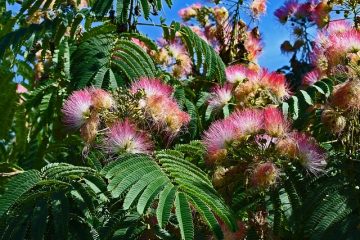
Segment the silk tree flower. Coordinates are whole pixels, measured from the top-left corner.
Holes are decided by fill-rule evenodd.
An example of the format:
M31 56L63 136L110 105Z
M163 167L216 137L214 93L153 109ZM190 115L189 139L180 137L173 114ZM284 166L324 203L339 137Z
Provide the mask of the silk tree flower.
M134 94L140 90L143 90L146 96L146 97L157 96L163 96L170 97L173 91L172 87L162 82L158 79L146 78L142 78L137 81L133 83L132 84L130 88L130 92Z
M227 153L227 149L228 145L232 143L237 137L237 132L235 127L228 118L224 120L219 120L212 123L209 128L204 134L202 139L207 149L208 155L211 163L220 162L226 157Z
M173 136L177 134L183 126L187 125L190 121L190 117L187 113L180 110L178 104L172 99L161 95L157 96L155 95L150 97L146 101L146 109L145 107L146 112L150 117L153 123L154 123L158 130L164 130L169 136Z
M225 84L224 86L220 86L218 85L213 88L211 92L211 95L208 101L209 106L210 106L215 110L219 110L227 104L229 103L232 97L232 85L230 84Z
M81 90L73 92L65 102L63 107L62 110L63 116L63 120L66 126L72 129L78 129L84 125L90 116L90 109L92 105L92 97L91 93L88 88L83 90Z
M264 162L266 163L261 163L256 165L253 171L251 178L252 183L255 187L262 188L267 188L275 184L279 176L279 171L275 164L271 162Z
M328 108L329 109L325 109L322 113L321 118L322 123L334 134L340 134L345 128L347 124L346 122L346 118L343 116L342 116L341 112L335 111L334 109Z
M342 65L346 66L352 59L356 59L355 60L360 58L360 31L347 25L347 23L339 20L339 23L330 24L328 28L324 28L318 35L316 39L313 53L311 57L312 63L320 70L325 73L331 73L336 72L339 65Z
M301 4L300 4L294 13L294 16L297 18L304 19L308 19L309 21L313 21L312 17L313 17L314 12L317 5L315 1L311 0Z
M315 69L305 74L302 80L302 84L310 86L314 84L316 82L320 80L323 76L323 75L319 69Z
M353 29L352 26L349 21L345 20L334 20L336 21L331 21L322 31L322 33L328 36L331 35L347 32Z
M343 110L350 110L354 109L356 110L360 110L360 81L358 80L350 80L346 82L339 85L335 86L333 94L330 100L331 105L339 108Z
M197 14L197 10L198 10L203 6L199 3L195 3L186 8L181 9L178 11L178 15L182 18L183 21L187 21L191 19L191 18L196 16Z
M153 144L152 143L145 133L139 131L128 119L123 122L118 122L113 125L109 130L105 139L104 140L104 147L109 153L113 154L130 153L134 154L138 153L142 153L147 154L151 152L153 148Z
M258 36L257 38L252 31L248 32L247 31L247 36L244 43L244 46L247 51L247 56L246 54L247 60L249 60L251 62L255 62L258 56L261 54L262 50L262 45L261 40Z
M290 16L291 15L296 12L300 5L297 0L289 0L285 2L283 6L282 6L274 12L274 14L282 24L285 24Z
M325 154L319 147L316 143L315 140L307 136L306 134L302 133L294 133L294 138L297 144L298 150L298 156L297 156L299 160L301 165L307 169L310 172L316 175L320 172L324 171L324 169L326 165L326 156Z
M238 64L239 65L233 65L226 68L226 73L227 81L234 84L243 82L247 79L252 80L256 78L257 76L257 72L253 70L248 69L246 66Z
M265 109L264 109L263 113L264 117L264 128L267 134L274 137L279 137L283 136L287 133L289 132L290 125L289 123L284 117L282 113L279 109L270 107Z
M275 148L278 152L281 155L292 158L296 158L296 155L297 157L299 151L298 148L296 140L292 137L292 133L287 136L278 140L276 143Z
M313 12L312 16L312 20L316 23L319 28L321 28L325 26L329 23L330 18L329 13L330 13L332 9L327 0L323 0L319 3L318 3Z
M93 107L99 110L104 109L109 109L114 106L115 102L111 95L106 91L102 89L98 89L94 88L92 89L90 89L90 91L92 99L92 103Z
M273 72L269 72L265 69L263 69L261 74L260 77L260 84L265 87L271 90L275 95L278 99L282 100L288 98L290 95L290 91L284 75L279 73Z
M334 66L341 63L344 57L347 57L347 54L352 53L359 53L360 51L360 31L353 29L351 30L340 34L332 35L331 38L332 46L329 50L328 54L329 58L329 60L332 64Z
M253 0L250 6L250 8L252 12L253 15L258 17L260 15L266 12L266 2L268 1L264 0Z
M241 137L255 134L259 132L263 129L264 119L263 113L261 110L255 109L245 109L247 110L233 112L229 117L229 121L233 124L240 138Z

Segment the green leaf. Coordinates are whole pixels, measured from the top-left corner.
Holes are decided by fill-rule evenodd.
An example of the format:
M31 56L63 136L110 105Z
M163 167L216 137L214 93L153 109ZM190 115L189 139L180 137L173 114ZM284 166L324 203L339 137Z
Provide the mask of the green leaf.
M163 189L165 184L169 183L169 179L168 178L164 176L161 176L151 182L146 188L140 197L138 201L137 208L138 213L140 214L144 214L145 208L146 210L149 206L149 205L160 191Z
M158 206L156 211L156 215L158 223L161 228L164 228L170 217L170 213L172 208L173 202L175 198L176 189L173 184L169 183L168 183L162 192L160 193Z
M36 170L30 170L15 176L10 181L5 187L6 190L5 193L1 196L0 201L0 216L4 215L8 210L8 209L12 207L21 196L36 185L36 184L40 182L40 173Z
M150 18L149 17L150 11L150 7L148 1L149 0L140 0L141 7L143 11L144 17L146 19Z
M300 90L300 94L301 93L303 98L308 105L313 105L313 102L311 97L306 91L302 90Z
M187 201L186 196L184 193L178 192L176 193L175 204L175 208L176 216L178 221L181 234L183 240L190 240L194 238L194 228L192 220L192 215L190 207Z

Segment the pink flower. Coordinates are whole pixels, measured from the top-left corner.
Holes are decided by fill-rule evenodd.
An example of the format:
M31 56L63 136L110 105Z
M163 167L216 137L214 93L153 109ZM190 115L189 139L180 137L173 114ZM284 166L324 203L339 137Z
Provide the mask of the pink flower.
M253 0L253 1L250 6L251 12L252 10L253 15L258 16L261 14L265 13L266 11L266 0Z
M299 5L294 15L298 18L306 18L310 20L312 20L312 17L316 7L316 5L314 1L309 1L305 3Z
M237 132L234 125L227 119L224 120L219 120L212 123L207 131L206 130L203 136L203 141L207 149L209 155L212 160L216 161L225 157L227 153L226 149L229 144L237 138Z
M255 36L254 35L252 32L248 32L247 34L247 38L245 39L244 46L248 53L247 54L247 60L254 62L259 55L261 54L262 50L262 48L261 39Z
M250 79L251 80L256 78L257 77L257 73L253 70L251 70L244 66L245 65L233 65L226 68L226 73L227 81L231 83L241 83L245 81L246 79Z
M66 125L70 128L75 129L79 129L87 120L90 116L90 108L92 105L92 99L91 92L87 89L83 89L85 90L81 90L73 92L65 102L63 108L62 107L62 112L64 116L63 120Z
M196 16L197 14L197 10L198 10L203 6L199 3L196 3L186 8L181 9L178 11L178 15L184 20L182 21L187 21L191 19L191 18Z
M229 103L232 97L232 85L230 84L225 84L224 86L220 86L218 85L212 89L210 100L209 98L208 102L209 106L213 107L215 109L220 109L224 106Z
M187 113L180 110L178 104L172 99L161 95L159 96L154 95L150 97L146 100L146 111L147 113L158 128L164 130L169 136L173 136L177 134L181 129L181 128L189 123L191 119Z
M346 53L358 53L360 50L360 32L354 29L340 34L335 34L331 36L331 41L333 45L329 50L331 51L327 54L329 54L329 58L333 59L339 57L339 58L345 56Z
M266 132L270 135L274 137L277 137L285 135L289 130L290 125L289 123L284 117L280 110L276 108L266 108L263 113L264 115L264 128Z
M112 97L109 93L102 89L98 89L95 88L91 89L90 90L90 94L91 92L93 106L97 109L110 109L113 105L114 107L114 101Z
M260 78L261 85L262 85L272 90L273 93L280 99L285 99L289 97L290 95L290 91L284 75L274 72L269 72L265 69L263 69Z
M140 90L144 90L146 97L155 96L153 95L159 96L163 96L170 97L173 91L172 87L168 85L163 83L158 79L145 78L141 78L141 79L133 83L132 84L130 88L131 93L135 93Z
M321 70L315 69L305 74L302 80L303 84L306 85L310 86L313 85L313 84L321 79L322 75L320 71Z
M232 113L229 117L229 121L233 124L239 135L239 136L243 136L255 134L259 132L263 127L264 117L262 111L257 109L246 109L248 110L240 111L236 111Z
M298 1L296 0L289 0L285 2L284 5L275 11L274 15L279 19L280 23L284 23L283 24L287 22L289 16L293 14L298 9L299 5Z
M360 81L358 80L349 80L341 84L337 85L336 85L332 96L330 100L332 105L344 110L360 110Z
M328 23L329 19L329 14L332 9L333 8L329 5L327 0L323 0L319 3L318 3L313 12L311 17L315 22L319 28L321 28L325 26Z
M113 125L108 132L104 142L104 146L106 150L110 153L114 154L119 153L117 154L125 153L125 152L134 154L139 153L146 153L144 154L150 153L153 148L153 144L147 136L147 135L137 130L134 125L127 120L123 122L118 122Z
M303 133L294 133L293 136L297 144L298 150L298 158L300 162L301 165L305 167L308 171L314 174L316 174L323 171L326 165L326 157L325 153L321 150L314 140Z
M279 176L279 171L275 164L271 162L267 162L265 163L261 163L256 166L253 172L252 177L252 182L254 186L261 188L266 188L270 186L275 184Z
M351 23L346 20L334 20L336 21L332 21L321 31L327 35L330 35L342 33L350 31L353 29Z

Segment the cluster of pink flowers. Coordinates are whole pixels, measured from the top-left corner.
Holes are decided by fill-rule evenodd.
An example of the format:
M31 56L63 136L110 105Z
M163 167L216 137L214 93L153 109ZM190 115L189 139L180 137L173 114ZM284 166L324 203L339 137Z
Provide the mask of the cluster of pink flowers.
M73 92L65 102L62 110L63 116L63 120L66 126L71 129L79 129L83 137L86 142L91 142L97 134L97 130L99 122L99 113L104 110L109 109L114 106L114 101L110 94L105 91L101 89L91 88L85 89Z
M259 150L252 153L249 159L245 159L252 169L252 182L259 187L265 187L274 184L278 176L279 170L275 163L271 162L269 158L264 159L259 155L257 158L257 154L262 150L272 149L280 156L293 159L300 163L310 172L315 174L322 171L326 164L325 159L325 155L313 139L306 135L291 130L290 123L284 118L282 114L277 108L268 107L264 109L248 109L241 111L235 111L227 118L214 122L204 134L203 141L207 148L208 156L208 163L220 166L226 164L226 159L232 159L237 156L232 154L239 149L247 144L254 144ZM238 159L241 164L245 160ZM262 140L267 141L264 144Z
M143 90L145 94L142 104L142 106L149 117L156 127L158 129L165 131L169 137L174 136L180 131L182 127L188 124L190 120L190 116L185 112L181 110L175 100L171 96L173 91L171 87L163 83L158 79L143 78L131 84L131 92L135 93L140 90Z
M99 128L105 126L106 137L103 140L104 149L111 154L124 152L135 153L148 153L153 149L153 145L149 137L144 132L145 129L141 129L135 124L134 119L119 119L119 117L114 118L117 114L118 107L112 95L101 89L89 88L73 92L65 102L62 111L64 124L70 129L75 130L80 129L81 135L85 142L90 143L94 141L99 132ZM190 120L190 116L185 112L181 110L176 102L172 97L173 90L171 86L165 84L158 79L153 79L143 78L130 85L129 93L134 95L139 92L143 92L144 97L136 102L137 108L142 109L146 116L148 121L146 125L141 127L150 130L155 129L160 132L165 133L169 140L180 132L181 128L188 124Z
M309 0L301 4L298 0L288 0L280 8L275 11L275 15L282 24L284 24L290 20L292 22L296 22L300 20L315 23L320 27L324 26L328 22L329 18L329 13L331 9L328 5L327 1Z
M357 65L360 58L360 32L357 28L352 27L350 23L344 20L340 20L338 21L334 21L320 31L316 39L313 53L311 56L312 64L316 67L314 71L321 75L336 74L338 66L342 66L341 68L343 71L344 66L348 66L352 64Z
M264 106L268 104L277 104L290 96L290 91L284 75L274 72L270 72L265 69L250 69L242 65L234 65L227 68L226 71L227 81L232 84L234 84L234 94L236 98L238 106Z
M154 57L157 62L162 65L166 68L171 72L174 77L180 78L188 76L192 71L192 61L188 53L183 44L182 45L178 39L172 42L169 42L163 39L159 40L160 47L159 52L154 54Z
M226 52L230 46L234 46L237 44L243 44L246 50L246 53L241 52L233 54L244 54L243 58L247 59L251 63L256 64L256 60L262 50L262 46L261 39L242 22L240 20L234 27L234 24L230 23L229 14L228 10L224 7L220 6L211 7L203 6L200 4L195 4L180 10L179 13L184 22L188 22L194 18L200 25L191 26L192 30L196 33L209 44L218 52ZM266 11L266 0L253 0L250 5L253 15L257 17ZM234 32L240 33L232 37Z

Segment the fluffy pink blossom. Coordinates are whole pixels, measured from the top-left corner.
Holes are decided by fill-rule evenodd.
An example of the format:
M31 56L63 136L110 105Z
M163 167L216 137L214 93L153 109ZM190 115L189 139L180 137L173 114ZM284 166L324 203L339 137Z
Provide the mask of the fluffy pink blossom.
M229 103L232 97L232 85L230 84L225 84L224 86L220 86L218 85L212 89L210 98L209 98L208 102L209 106L213 107L215 109L220 109L224 106Z
M227 153L226 149L229 144L237 138L237 132L232 122L227 119L223 120L219 120L211 124L208 130L204 133L203 137L203 141L207 149L209 155L212 160L218 160L225 157Z
M93 106L97 109L109 109L114 106L115 103L114 100L110 94L106 91L102 89L92 88L94 89L90 89L90 94L91 92Z
M320 70L316 69L313 70L305 74L302 80L302 83L305 85L311 86L312 85L316 82L320 80L322 76L322 74Z
M147 136L147 135L137 130L134 125L127 120L123 122L118 122L113 125L108 132L104 142L104 147L108 152L113 154L126 152L135 154L136 153L150 153L153 148L153 144Z
M300 4L299 4L298 0L289 0L285 2L284 5L275 11L274 15L279 19L280 23L286 23L290 15L291 15L296 12L299 7Z
M334 20L336 21L332 21L321 31L324 33L329 36L330 35L342 33L352 30L352 26L349 21L345 20Z
M178 12L178 15L184 20L182 21L187 21L191 19L191 18L196 16L197 14L197 10L198 10L203 6L199 3L195 3L188 7L180 9Z
M329 54L329 58L332 60L337 58L338 57L340 58L345 56L348 53L358 53L360 50L360 31L353 29L354 30L347 31L340 34L335 34L331 36L331 41L333 45L329 50L330 50Z
M245 81L247 79L252 80L256 78L257 76L257 75L256 71L249 69L246 66L238 64L239 65L233 65L226 68L226 73L227 81L231 83L241 83Z
M158 129L162 129L170 136L174 136L180 131L182 127L187 125L191 119L187 113L180 110L178 104L172 99L162 95L155 95L150 97L146 101L146 111L151 117L152 121L154 122Z
M255 109L248 109L246 110L233 112L229 117L229 121L233 124L236 130L240 136L244 136L258 133L261 129L263 129L264 118L263 113L261 110Z
M141 78L141 79L133 83L132 84L130 88L131 93L135 93L140 90L144 90L146 97L155 96L153 95L159 96L163 96L170 97L173 91L172 87L162 82L158 79L145 78Z
M321 150L314 140L303 133L294 133L293 136L296 142L298 149L298 158L300 161L301 165L305 167L308 171L314 174L316 174L323 171L326 165L326 157L325 153Z
M87 89L83 89L85 90L81 90L73 92L65 102L63 108L62 107L63 119L64 123L70 128L75 129L79 129L87 120L90 116L90 108L92 105L92 99L91 92Z
M273 72L269 72L265 69L263 69L260 75L260 79L261 85L262 85L272 90L273 93L280 99L285 99L289 97L290 95L290 91L284 75L279 73Z
M252 10L253 15L258 16L266 12L266 4L267 0L253 0L253 1L250 6L251 12Z
M331 72L337 69L338 65L347 65L349 61L356 63L359 58L360 54L360 31L348 25L348 23L344 21L337 21L339 22L330 23L328 27L323 29L318 35L315 42L314 50L311 56L311 60L314 65L322 72Z
M262 188L266 188L270 186L275 184L277 179L279 176L279 171L275 164L271 162L264 162L266 163L261 163L256 166L253 172L252 177L251 179L254 186Z
M278 137L283 136L289 131L290 126L289 122L285 119L282 113L279 109L268 107L270 108L265 108L263 112L264 116L264 128L266 132L270 135L274 137Z
M256 38L252 32L248 32L247 34L247 38L245 39L244 46L248 53L247 54L247 59L252 62L256 61L257 57L261 54L262 50L262 46L261 39L257 37Z
M315 1L311 0L299 5L294 14L295 17L298 18L306 18L310 20L312 20L312 17L314 13L315 9L317 5Z

